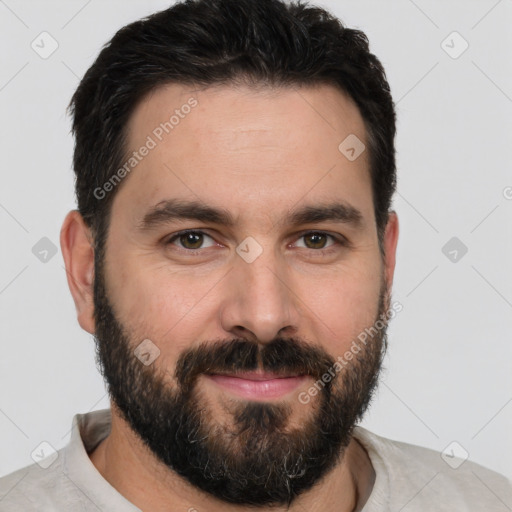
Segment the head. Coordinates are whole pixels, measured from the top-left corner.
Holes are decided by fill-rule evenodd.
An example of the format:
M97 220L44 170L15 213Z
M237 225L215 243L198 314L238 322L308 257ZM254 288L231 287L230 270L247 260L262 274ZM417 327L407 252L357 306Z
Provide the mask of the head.
M198 488L228 502L258 505L288 503L313 485L340 461L355 426L371 402L386 345L386 332L398 230L396 215L389 209L396 184L394 146L395 114L385 74L362 32L346 28L326 11L300 3L286 3L276 0L189 0L122 28L106 45L81 82L70 103L75 140L74 164L78 210L69 214L62 229L61 242L80 325L95 336L99 364L115 409L158 461ZM257 370L288 379L290 390L264 396L245 395L222 380L226 376ZM380 327L363 336L379 320Z

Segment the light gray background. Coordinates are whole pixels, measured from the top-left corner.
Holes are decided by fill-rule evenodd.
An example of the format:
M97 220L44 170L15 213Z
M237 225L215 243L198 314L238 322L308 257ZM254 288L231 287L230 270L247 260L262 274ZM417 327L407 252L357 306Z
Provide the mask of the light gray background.
M394 201L401 227L394 294L404 307L390 325L390 346L379 391L363 425L381 435L442 450L455 440L469 453L469 458L512 477L512 325L512 173L510 157L512 119L512 0L450 1L441 2L420 0L364 1L325 0L319 4L332 10L349 26L362 29L369 37L372 51L382 60L386 70L398 111L398 192ZM58 236L65 213L75 207L71 163L73 142L65 109L79 80L107 40L123 25L169 5L166 1L33 1L0 0L0 38L2 59L0 68L1 150L0 223L2 238L0 258L0 317L2 354L0 360L0 476L33 462L29 454L44 440L58 449L67 443L73 414L109 406L104 386L94 363L93 338L80 329L66 281ZM58 50L44 60L30 46L46 30L59 44ZM469 43L469 48L455 60L440 45L455 30ZM455 235L469 248L467 254L454 263L443 254L442 247ZM31 251L41 237L48 237L60 250L44 264ZM454 37L447 40L452 52L462 48Z

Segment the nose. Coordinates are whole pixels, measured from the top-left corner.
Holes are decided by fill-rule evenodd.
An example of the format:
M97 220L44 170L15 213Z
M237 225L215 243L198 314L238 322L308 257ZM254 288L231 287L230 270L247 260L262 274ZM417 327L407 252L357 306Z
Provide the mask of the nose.
M228 278L223 303L220 309L221 323L224 330L236 336L267 344L279 336L293 336L297 333L300 314L300 298L294 290L293 279L285 264L268 251L264 251L255 261L248 263L238 256Z

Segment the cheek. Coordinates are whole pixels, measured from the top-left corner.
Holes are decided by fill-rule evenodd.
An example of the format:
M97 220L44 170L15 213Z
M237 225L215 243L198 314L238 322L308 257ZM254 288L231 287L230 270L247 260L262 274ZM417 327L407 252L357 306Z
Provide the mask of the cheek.
M323 340L331 353L337 355L343 353L355 338L374 323L378 313L379 295L381 282L377 266L377 272L351 273L345 273L337 278L327 277L315 282L315 288L322 291L314 295L306 302L311 310L317 315L311 317L316 324L315 330L318 340Z
M112 287L112 300L116 305L116 312L120 320L133 336L138 339L148 338L157 344L165 356L172 359L185 349L190 347L191 340L198 339L198 334L205 319L200 320L209 301L205 296L212 287L213 282L207 279L191 279L190 274L171 272L166 265L147 264L142 256L129 261L124 261L117 271L111 273Z

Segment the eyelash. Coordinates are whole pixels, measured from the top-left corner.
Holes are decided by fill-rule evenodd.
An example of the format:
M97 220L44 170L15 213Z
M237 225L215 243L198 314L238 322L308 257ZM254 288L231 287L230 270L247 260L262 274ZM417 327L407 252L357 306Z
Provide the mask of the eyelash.
M339 249L339 247L349 247L349 243L347 239L341 235L334 235L324 231L314 230L311 230L299 233L298 239L302 238L308 235L317 234L324 235L332 239L335 243L327 248L315 249L309 249L320 255L328 255ZM213 239L213 237L204 231L200 230L189 229L174 234L164 242L164 245L172 245L173 242L183 236L190 233L197 234L203 234ZM178 250L186 252L188 254L199 254L203 249L189 249L181 247L177 247Z

